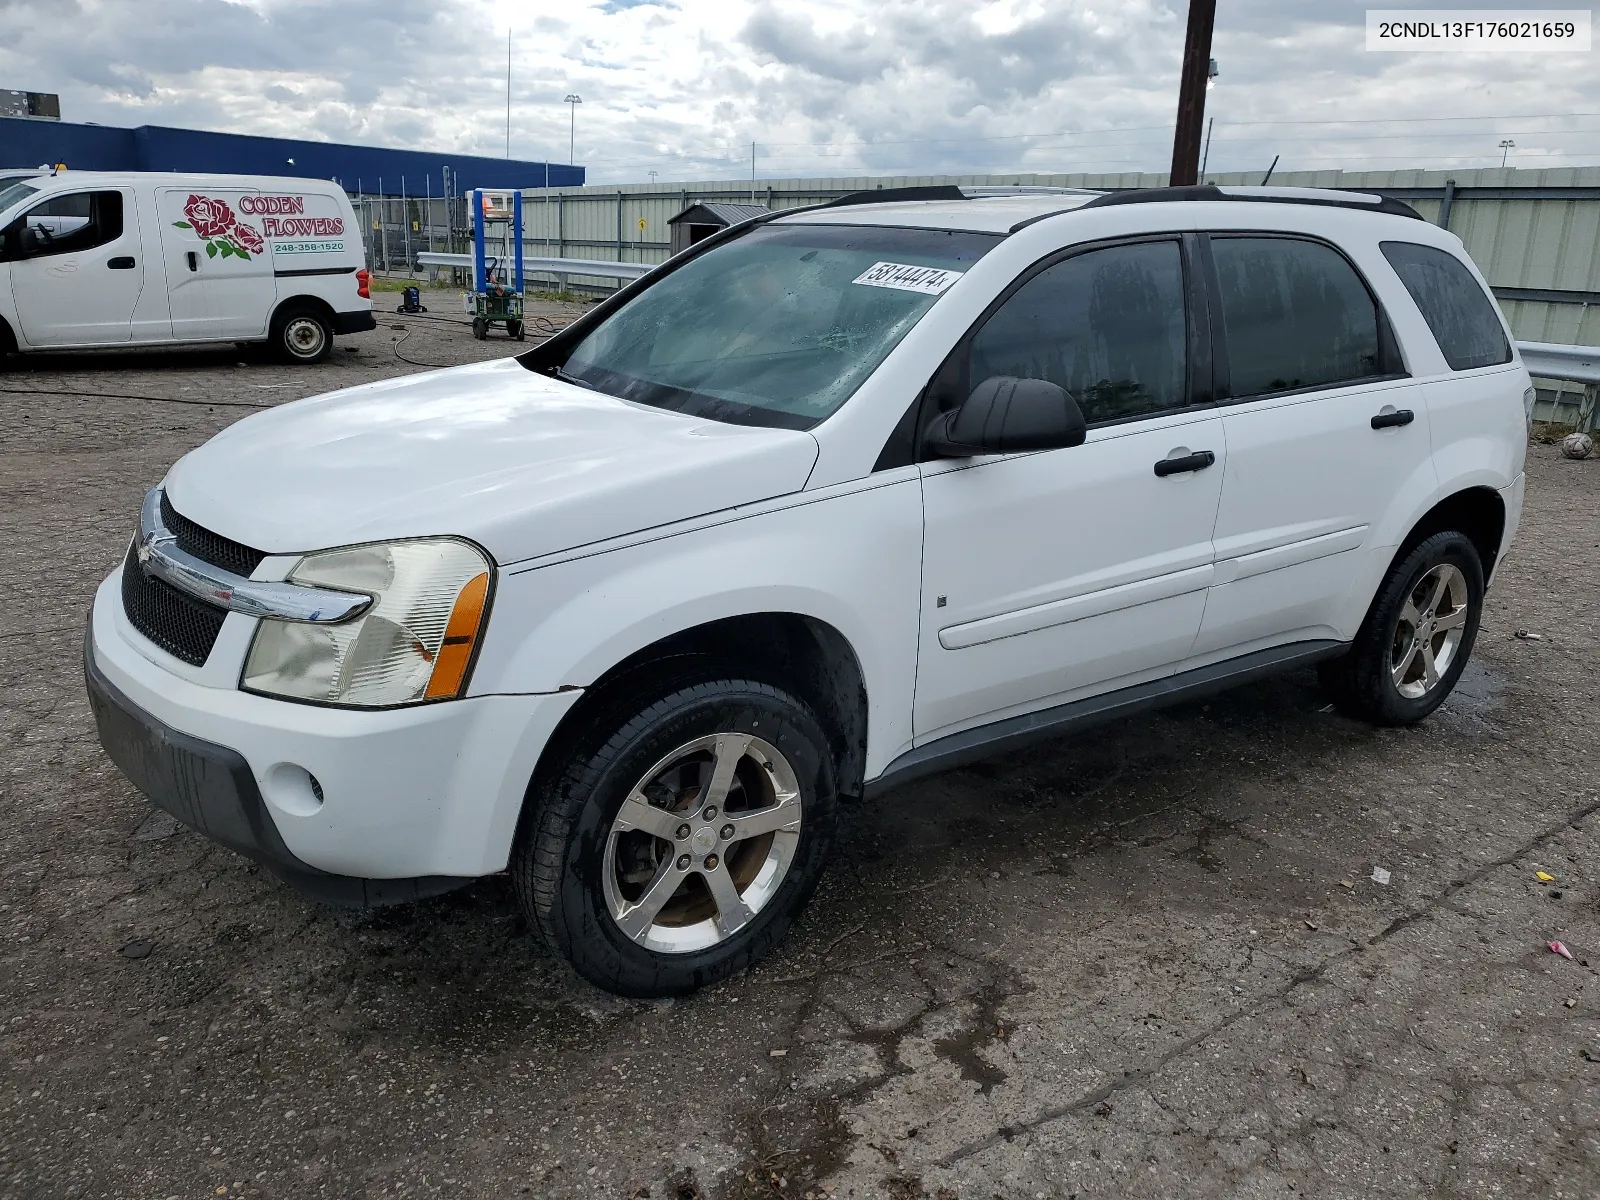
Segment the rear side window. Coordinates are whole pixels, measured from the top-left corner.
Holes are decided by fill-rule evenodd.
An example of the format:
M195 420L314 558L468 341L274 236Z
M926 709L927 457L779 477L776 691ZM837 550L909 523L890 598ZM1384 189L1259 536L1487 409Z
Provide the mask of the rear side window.
M1122 420L1186 404L1186 314L1183 266L1177 241L1158 241L1117 246L1076 255L1038 272L996 310L972 340L969 367L971 387L994 375L1050 380L1074 396L1088 423Z
M1453 255L1438 248L1406 242L1388 241L1381 243L1381 249L1417 305L1451 369L1462 370L1507 363L1511 360L1510 347L1494 305L1472 273Z
M1383 374L1382 315L1358 273L1337 251L1321 243L1278 237L1236 237L1211 235L1211 249L1217 272L1233 399L1354 382Z

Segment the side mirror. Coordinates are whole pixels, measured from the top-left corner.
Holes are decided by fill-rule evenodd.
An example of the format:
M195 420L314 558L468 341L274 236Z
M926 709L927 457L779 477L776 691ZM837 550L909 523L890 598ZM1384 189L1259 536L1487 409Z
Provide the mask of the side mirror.
M28 255L36 252L40 247L42 243L37 232L32 226L22 225L18 235L18 247L21 254Z
M942 457L970 457L985 454L1055 449L1081 445L1086 438L1086 422L1075 400L1062 387L1045 380L995 376L981 382L958 409L939 415L929 426L926 444Z

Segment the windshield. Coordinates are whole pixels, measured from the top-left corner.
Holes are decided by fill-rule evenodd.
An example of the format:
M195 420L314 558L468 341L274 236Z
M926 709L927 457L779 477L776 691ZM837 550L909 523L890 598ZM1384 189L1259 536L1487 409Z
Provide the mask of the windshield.
M562 369L563 376L620 398L733 423L807 429L836 411L946 289L1001 239L996 235L907 228L773 224L758 227L684 264L615 312L577 344Z
M33 193L41 190L28 181L36 177L30 176L23 177L0 175L0 212L3 212Z

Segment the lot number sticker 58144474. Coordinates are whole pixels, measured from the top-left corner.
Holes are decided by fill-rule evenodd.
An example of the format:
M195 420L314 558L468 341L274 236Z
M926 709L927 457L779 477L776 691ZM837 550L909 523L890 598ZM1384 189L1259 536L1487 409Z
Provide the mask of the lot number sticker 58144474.
M856 284L937 295L943 292L961 276L962 272L944 269L879 261L852 281Z

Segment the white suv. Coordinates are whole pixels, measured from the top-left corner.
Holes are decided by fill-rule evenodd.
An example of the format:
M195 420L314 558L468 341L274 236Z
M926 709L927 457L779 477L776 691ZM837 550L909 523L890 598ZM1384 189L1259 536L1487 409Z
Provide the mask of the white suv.
M1314 662L1341 710L1385 724L1418 722L1444 701L1470 654L1487 583L1513 537L1522 503L1527 375L1462 244L1396 202L1353 193L1199 187L1120 194L966 196L952 187L869 193L746 222L688 250L522 357L377 383L252 415L181 459L146 500L137 537L94 601L86 668L102 744L154 803L318 897L367 904L419 898L509 868L530 920L589 980L626 995L679 994L755 962L780 939L820 879L841 802L1038 738Z

